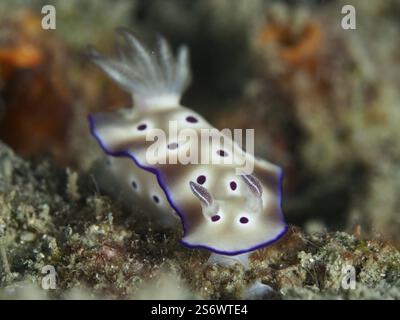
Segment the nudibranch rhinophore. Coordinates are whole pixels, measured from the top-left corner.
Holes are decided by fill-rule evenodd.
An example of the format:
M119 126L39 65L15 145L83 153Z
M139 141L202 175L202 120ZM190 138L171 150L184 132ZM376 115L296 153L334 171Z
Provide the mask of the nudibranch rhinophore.
M205 142L200 133L205 129L214 129L204 118L194 111L181 105L179 100L190 81L190 73L187 48L183 46L179 48L176 59L165 40L161 37L156 52L149 51L129 32L121 31L128 45L121 50L119 58L105 58L93 49L90 54L92 60L125 90L132 94L134 102L134 108L123 109L113 113L98 113L89 116L91 132L108 157L109 168L118 181L130 189L130 197L138 203L151 204L161 219L180 221L183 228L182 243L191 248L205 248L217 254L228 255L237 255L249 252L273 243L283 236L287 229L281 209L282 191L282 170L277 166L266 161L258 159L241 148L238 144L215 129L213 134L225 139L224 149ZM210 154L209 162L194 163L182 161L171 161L195 149L198 154ZM254 162L252 172L240 173L235 161L224 161L233 156L232 152L242 160ZM179 135L172 135L169 131L171 122L175 123L178 134L190 128L190 134L197 133L198 140L184 139ZM161 131L167 134L167 141L162 141L150 138L152 133ZM156 143L158 148L158 153L149 153Z

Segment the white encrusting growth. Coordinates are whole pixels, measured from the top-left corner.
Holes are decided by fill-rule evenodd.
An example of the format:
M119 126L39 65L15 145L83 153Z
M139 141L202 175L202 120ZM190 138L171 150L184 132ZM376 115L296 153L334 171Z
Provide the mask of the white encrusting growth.
M188 48L182 45L178 50L177 58L175 59L169 46L163 37L158 38L158 46L157 51L150 51L146 48L130 33L123 30L118 31L126 39L127 45L119 48L119 58L106 58L101 55L94 49L90 49L90 54L93 61L100 67L115 81L125 90L132 94L136 108L152 108L178 106L184 91L190 83L190 70L188 60Z

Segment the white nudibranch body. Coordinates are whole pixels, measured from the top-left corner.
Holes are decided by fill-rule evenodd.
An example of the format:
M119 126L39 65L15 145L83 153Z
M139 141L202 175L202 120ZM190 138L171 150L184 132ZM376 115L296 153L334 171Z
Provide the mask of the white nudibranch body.
M183 229L182 244L192 248L206 248L220 255L237 255L252 251L277 241L288 230L282 215L281 205L282 169L266 161L257 159L240 149L241 158L253 161L254 169L252 173L237 174L235 162L205 163L180 163L149 161L147 150L154 142L147 139L149 133L155 129L169 132L169 121L176 121L178 132L189 129L199 134L202 129L213 129L205 119L192 110L180 105L180 99L190 80L190 72L188 64L188 50L184 47L180 47L176 60L165 40L160 39L158 50L154 53L149 51L133 36L127 32L122 32L129 46L123 51L118 59L105 58L92 49L91 54L92 60L123 88L133 95L134 108L124 109L116 113L105 113L93 114L89 116L91 132L109 158L109 168L120 183L128 187L136 205L142 201L143 205L152 205L160 220L181 222ZM168 157L186 153L192 144L182 141L169 141L162 153ZM202 143L201 139L196 144L199 153L209 152L213 157L230 157L226 150L214 150L212 145ZM241 148L233 141L229 139L228 144L235 150Z

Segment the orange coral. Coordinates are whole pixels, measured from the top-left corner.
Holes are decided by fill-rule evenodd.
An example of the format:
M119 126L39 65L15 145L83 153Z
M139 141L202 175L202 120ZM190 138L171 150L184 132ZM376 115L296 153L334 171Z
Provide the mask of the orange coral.
M43 53L36 41L41 30L40 27L40 19L35 15L25 11L22 15L17 16L16 20L6 23L3 27L2 33L8 35L4 38L0 38L0 69L2 78L8 77L16 68L33 68L39 65L43 62Z
M258 40L259 44L263 46L272 43L276 45L279 51L279 56L282 61L291 66L296 67L303 67L309 70L315 70L318 66L320 61L319 60L318 55L322 46L323 34L320 25L316 22L309 20L298 34L291 25L274 22L268 23L263 27L259 35Z
M4 48L0 48L0 64L11 65L20 68L30 68L36 66L42 62L42 55L40 51L35 47L31 45L27 44L28 45L21 45L16 47Z
M66 50L56 38L41 28L40 17L29 12L17 15L11 20L3 22L1 27L0 50L0 61L1 97L4 107L4 113L0 121L0 138L6 142L18 152L24 154L33 154L45 152L53 155L60 160L65 163L66 159L63 150L65 146L68 120L71 114L71 96L65 72Z

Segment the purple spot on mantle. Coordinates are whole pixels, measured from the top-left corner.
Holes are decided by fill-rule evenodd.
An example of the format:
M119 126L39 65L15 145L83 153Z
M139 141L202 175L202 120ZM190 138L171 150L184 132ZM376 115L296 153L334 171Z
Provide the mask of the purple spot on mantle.
M206 179L207 178L203 175L201 175L197 177L197 183L201 184L201 185L205 183Z
M160 202L159 198L155 195L154 194L153 199L155 203L159 203Z
M168 144L168 149L172 150L177 149L179 145L177 145L179 144L175 142L173 143Z
M220 220L220 216L219 215L215 215L211 217L212 222L218 222L216 221Z
M230 183L230 187L232 190L236 190L237 186L236 182L235 181L231 181Z
M245 224L249 222L249 219L246 217L241 217L240 219L240 223Z
M198 121L198 119L196 117L192 116L188 116L187 118L186 116L186 121L190 123L197 123Z
M147 127L147 125L145 124L141 124L136 128L140 131L142 131L146 129Z
M219 150L218 149L217 154L222 157L226 157L228 155L227 152L226 152L223 150Z

